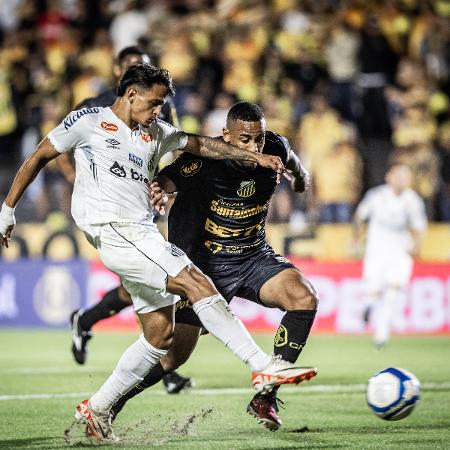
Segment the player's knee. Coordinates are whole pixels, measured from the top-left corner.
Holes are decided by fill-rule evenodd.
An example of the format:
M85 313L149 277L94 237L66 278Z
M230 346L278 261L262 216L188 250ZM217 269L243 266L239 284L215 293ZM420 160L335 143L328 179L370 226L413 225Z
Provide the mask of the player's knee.
M189 301L194 302L206 297L213 295L217 292L208 277L206 277L195 265L191 265L181 271L175 278L171 278L169 286L175 289L177 294L188 299Z
M317 310L318 304L318 298L317 294L313 289L303 285L303 289L298 289L292 290L286 295L287 299L285 307L285 311L308 310Z
M165 350L169 350L171 347L173 342L174 336L173 330L172 326L168 326L163 329L159 330L159 333L157 334L144 330L144 336L147 341L154 347L158 349Z

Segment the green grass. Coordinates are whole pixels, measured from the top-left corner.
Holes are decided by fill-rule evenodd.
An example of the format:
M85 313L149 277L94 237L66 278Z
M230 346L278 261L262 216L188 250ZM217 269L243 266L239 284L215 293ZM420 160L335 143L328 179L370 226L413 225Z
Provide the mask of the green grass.
M281 411L284 426L274 434L266 430L244 412L252 391L207 395L206 388L249 388L249 372L238 360L208 335L202 338L199 346L189 362L180 372L195 378L197 385L190 393L176 396L163 395L161 385L157 385L129 403L116 423L116 432L123 440L113 448L125 449L384 449L450 449L450 337L394 337L386 351L378 352L372 348L369 337L312 336L301 358L302 365L318 365L320 375L314 380L294 388L284 387L279 391L287 409ZM73 362L69 350L69 333L59 331L2 330L0 337L0 449L58 449L99 447L86 439L77 425L71 428L69 442L64 441L64 430L71 427L74 407L83 398L83 394L95 391L109 374L123 350L135 339L136 335L100 333L91 341L89 359L86 366L80 367ZM361 387L375 371L391 365L410 369L423 382L422 401L410 417L397 422L382 421L373 415L366 406L364 392ZM5 401L1 396L24 395L29 394L63 394L55 398L25 398ZM271 351L271 335L256 335L257 340L266 351ZM323 392L322 385L345 385L347 390Z

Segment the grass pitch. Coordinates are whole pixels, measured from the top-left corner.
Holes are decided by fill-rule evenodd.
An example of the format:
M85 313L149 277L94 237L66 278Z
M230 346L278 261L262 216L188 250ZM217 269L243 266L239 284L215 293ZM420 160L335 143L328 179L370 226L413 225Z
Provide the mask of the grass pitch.
M197 386L188 393L168 396L159 384L130 402L116 421L115 429L122 442L113 446L121 450L151 448L174 449L450 449L450 337L394 337L386 351L378 352L372 348L369 337L313 336L301 357L301 365L316 365L319 369L318 378L295 387L281 387L279 395L285 402L285 409L280 412L284 425L278 432L270 433L244 411L253 394L249 386L249 372L237 359L210 336L203 337L191 360L179 371L194 378ZM0 338L0 449L39 449L43 450L99 447L84 437L80 426L71 426L75 405L98 388L109 374L124 349L136 338L136 334L120 334L98 333L90 343L90 354L86 366L77 366L71 359L69 331L1 330ZM422 383L422 400L409 418L396 422L385 422L374 416L365 404L364 385L372 374L387 366L403 367L415 373ZM271 351L272 335L255 335L258 342L266 351Z

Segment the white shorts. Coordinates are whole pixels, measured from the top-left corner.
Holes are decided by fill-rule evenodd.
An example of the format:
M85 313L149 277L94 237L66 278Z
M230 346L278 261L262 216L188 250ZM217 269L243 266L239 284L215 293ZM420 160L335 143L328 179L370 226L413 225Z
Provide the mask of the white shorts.
M166 241L160 233L155 224L131 224L111 223L100 227L98 236L95 240L100 257L104 265L110 270L120 276L124 287L131 295L136 313L148 313L176 303L180 297L166 291L167 276L175 277L191 262L184 252L173 244Z
M387 255L367 254L364 259L363 270L363 279L366 292L371 293L378 292L389 286L400 288L406 287L410 279L413 268L413 259L408 253L392 253Z

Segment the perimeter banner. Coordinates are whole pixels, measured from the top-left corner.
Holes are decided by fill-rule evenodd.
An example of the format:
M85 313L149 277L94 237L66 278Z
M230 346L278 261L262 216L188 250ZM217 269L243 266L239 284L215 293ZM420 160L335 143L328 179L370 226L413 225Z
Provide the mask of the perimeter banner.
M369 330L365 329L362 319L363 305L363 289L361 278L361 261L337 263L302 261L291 257L294 263L314 285L319 294L320 301L318 313L314 328L314 332L325 332L351 334L359 334ZM417 263L410 286L398 300L396 307L394 332L403 334L410 333L450 333L450 264ZM275 309L265 308L243 299L235 298L231 304L232 309L244 322L249 329L255 331L271 331L277 328L283 313ZM95 302L107 290L118 283L117 277L109 273L99 263L91 266L89 284L89 303ZM128 308L117 316L99 324L98 328L132 328L136 326L132 309Z

